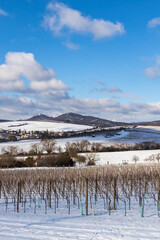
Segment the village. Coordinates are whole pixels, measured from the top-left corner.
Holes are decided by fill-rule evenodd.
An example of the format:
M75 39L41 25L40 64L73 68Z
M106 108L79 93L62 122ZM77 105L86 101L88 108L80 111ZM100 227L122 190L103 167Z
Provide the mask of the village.
M81 130L75 131L60 131L58 132L45 130L39 131L35 130L30 131L18 129L19 130L7 129L9 130L0 129L0 142L5 142L16 141L25 140L36 139L55 138L55 139L64 138L77 137L90 136L95 137L96 135L103 134L106 138L111 136L118 135L121 130L128 130L133 128L136 126L120 126L116 127L103 128L99 127L94 127L90 129ZM12 124L11 126L8 127L12 127Z

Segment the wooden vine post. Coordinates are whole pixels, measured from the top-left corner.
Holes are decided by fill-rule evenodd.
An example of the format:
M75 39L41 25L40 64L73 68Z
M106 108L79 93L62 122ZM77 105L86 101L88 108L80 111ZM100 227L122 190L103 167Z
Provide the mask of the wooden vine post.
M132 174L130 177L130 195L132 196L133 187L133 183Z
M51 208L51 192L52 184L50 179L49 184L49 208Z
M75 181L73 181L73 205L75 205L75 194L76 196L75 191Z
M97 181L97 176L96 174L95 183L95 203L97 200L97 190L98 186Z
M17 187L17 204L16 211L19 212L19 206L20 192L20 182L18 182Z
M1 194L2 182L0 180L0 197L1 199Z
M157 180L157 197L158 195L157 204L157 208L159 211L160 205L160 178L158 175Z
M86 177L85 182L85 215L88 215L88 180Z
M138 183L139 187L138 185L139 189L139 205L141 208L142 203L141 194L141 179L139 177Z
M113 183L113 210L116 210L116 179L114 176Z

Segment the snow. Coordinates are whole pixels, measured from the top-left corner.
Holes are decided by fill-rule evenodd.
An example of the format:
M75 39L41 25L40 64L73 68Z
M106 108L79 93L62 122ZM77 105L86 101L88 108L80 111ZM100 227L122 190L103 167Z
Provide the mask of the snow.
M0 143L0 154L2 149L3 148L7 149L9 146L13 146L19 148L17 149L22 149L27 152L27 150L28 152L33 144L37 144L41 142L41 140L39 139L37 140L25 140L12 142L8 142Z
M102 165L111 164L121 165L123 162L124 161L129 164L133 164L133 156L137 156L139 159L140 160L136 163L152 163L149 161L145 161L143 160L149 157L149 156L154 155L160 154L160 150L139 150L141 151L136 150L134 151L128 151L116 152L112 152L96 153L97 159L99 160L95 163L98 165ZM91 153L86 153L89 154ZM85 153L84 154L85 156Z
M80 210L76 205L71 205L71 211L69 216L64 200L60 201L59 206L56 210L56 215L54 211L54 205L51 209L47 209L47 214L45 214L43 203L39 208L36 209L36 213L34 213L34 205L32 204L31 209L28 202L26 213L25 214L22 207L20 207L20 212L15 214L13 205L10 200L7 211L6 210L5 204L0 203L0 220L1 224L0 231L0 239L7 240L44 240L64 240L68 239L77 240L116 240L120 239L125 240L156 240L160 239L160 227L159 229L160 219L157 215L157 211L153 200L151 199L146 200L143 219L141 216L141 209L136 201L132 197L131 202L131 210L128 210L128 202L127 205L127 215L124 217L124 206L123 202L119 202L117 210L111 212L111 216L106 208L104 210L104 204L102 199L99 199L95 206L93 202L95 214L93 216L93 212L89 204L89 216L81 215Z
M72 124L66 123L52 122L42 121L44 122L34 121L14 121L12 122L4 122L0 123L0 129L9 130L20 130L18 129L29 131L45 131L45 130L57 132L60 131L75 131L87 129L91 129L92 128L91 126Z
M160 126L137 126L137 128L139 128L143 129L156 131L160 132Z

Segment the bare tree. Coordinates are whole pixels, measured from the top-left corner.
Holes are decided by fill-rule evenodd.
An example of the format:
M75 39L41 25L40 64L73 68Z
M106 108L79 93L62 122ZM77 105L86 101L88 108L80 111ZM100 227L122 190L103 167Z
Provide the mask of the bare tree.
M97 152L99 152L102 148L103 144L99 142L93 142L91 146L91 150Z
M139 157L135 155L134 155L132 159L132 160L135 164L139 161Z
M98 161L99 160L96 153L90 153L86 154L86 162L88 166L93 165L95 165L96 161Z
M56 148L55 145L56 147L56 143L55 139L46 139L42 141L42 147L43 151L47 152L49 154L55 151Z
M156 159L159 163L160 160L160 153L156 155Z
M18 153L18 148L14 146L9 146L8 149L7 149L9 154L13 155L17 155Z
M42 150L42 148L41 144L36 143L32 145L31 144L30 153L32 154L36 154L34 155L41 154Z
M77 161L79 164L80 165L86 162L86 157L83 155L78 155L75 157Z

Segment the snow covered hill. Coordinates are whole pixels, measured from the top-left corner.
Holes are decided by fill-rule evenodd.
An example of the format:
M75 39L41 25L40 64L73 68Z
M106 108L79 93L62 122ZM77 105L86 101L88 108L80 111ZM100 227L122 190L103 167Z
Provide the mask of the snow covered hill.
M45 131L45 130L57 132L60 131L75 131L87 129L91 129L93 127L91 126L83 125L64 123L52 122L42 121L44 122L36 121L14 121L10 122L0 122L0 129L9 130L20 130L18 129L29 131Z

